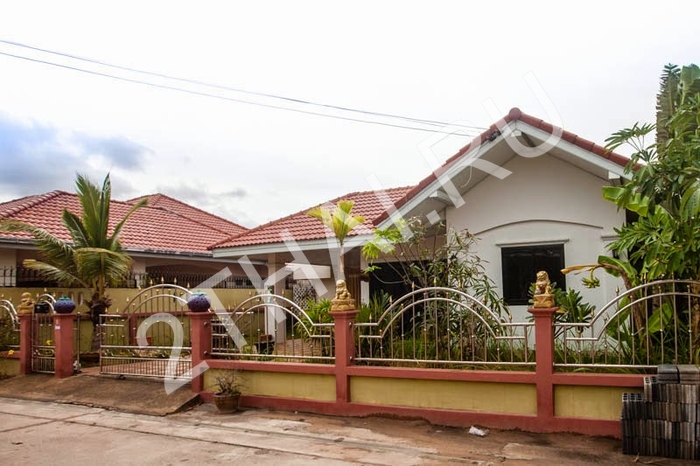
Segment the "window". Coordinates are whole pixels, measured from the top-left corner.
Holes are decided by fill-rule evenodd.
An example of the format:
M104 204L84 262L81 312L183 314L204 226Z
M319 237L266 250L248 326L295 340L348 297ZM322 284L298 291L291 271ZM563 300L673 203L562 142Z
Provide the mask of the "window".
M560 289L565 290L566 286L565 278L561 271L565 266L563 243L553 245L546 245L515 247L502 247L502 262L503 296L507 305L527 305L530 298L528 294L530 284L534 282L538 271L543 270L547 272L551 282L555 282Z

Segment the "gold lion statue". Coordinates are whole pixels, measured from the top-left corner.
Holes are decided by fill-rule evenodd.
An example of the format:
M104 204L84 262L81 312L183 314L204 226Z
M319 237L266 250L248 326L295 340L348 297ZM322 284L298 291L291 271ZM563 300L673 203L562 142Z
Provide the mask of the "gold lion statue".
M336 290L335 297L331 301L332 305L331 310L336 311L353 310L355 307L355 302L350 293L344 280L338 280L336 283Z
M534 308L551 308L555 307L555 301L547 271L539 271L536 276L535 289L533 297L534 304L533 305Z
M335 299L342 300L346 300L351 298L350 294L347 288L346 282L343 280L338 280L336 283L336 290Z
M547 271L539 271L536 276L537 280L536 279L536 284L535 295L552 294L551 284L548 275Z
M28 292L24 292L21 296L20 304L18 305L17 310L19 314L32 314L34 309L34 300L32 299L32 295Z

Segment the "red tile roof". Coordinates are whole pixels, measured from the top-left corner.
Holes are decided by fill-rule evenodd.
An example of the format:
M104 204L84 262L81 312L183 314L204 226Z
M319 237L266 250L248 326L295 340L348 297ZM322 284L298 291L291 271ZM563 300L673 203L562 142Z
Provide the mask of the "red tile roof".
M209 246L229 238L230 234L211 227L194 219L165 208L147 206L136 211L128 220L120 236L121 243L127 250L174 254L202 254L210 257ZM21 221L44 229L65 241L70 241L70 235L60 219L64 208L81 215L82 209L77 195L61 191L53 191L45 194L30 196L0 204L0 219L7 218ZM111 218L118 220L124 216L132 206L131 202L112 201L110 205ZM29 241L33 239L31 235L21 232L14 233L0 232L0 240L20 240Z
M295 241L322 239L331 235L318 219L307 216L309 208L288 216L254 228L241 235L216 244L213 248L224 248L265 244L278 243L283 241L281 234L287 229ZM356 215L361 215L365 217L365 222L351 231L349 235L371 234L376 226L375 220L385 212L386 206L377 192L373 191L351 193L337 198L323 204L331 208L341 200L350 200L355 202L352 213ZM388 189L382 192L386 194L390 207L412 189L412 186Z
M158 193L156 194L148 195L126 201L130 203L135 203L143 199L148 199L148 205L152 207L160 207L171 211L191 219L227 234L230 236L238 235L248 230L247 228L232 222L163 194Z
M614 163L624 168L627 164L629 159L592 142L548 123L543 120L524 113L518 108L513 108L503 119L491 126L452 156L439 168L422 180L401 198L396 201L396 208L400 207L424 190L428 186L454 162L469 151L473 147L478 147L482 142L492 140L494 134L500 134L500 129L509 123L518 120L548 133L561 132L561 139L565 140ZM388 213L384 213L376 219L377 225L387 218Z

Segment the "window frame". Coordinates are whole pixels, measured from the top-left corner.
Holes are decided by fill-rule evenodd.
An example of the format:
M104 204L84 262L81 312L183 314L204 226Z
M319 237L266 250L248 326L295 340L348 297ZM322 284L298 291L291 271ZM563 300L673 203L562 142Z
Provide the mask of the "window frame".
M544 269L548 274L552 283L556 282L558 288L566 291L566 277L560 272L566 265L565 246L563 242L555 243L546 243L511 245L501 245L501 266L502 294L505 304L511 306L529 305L529 295L527 287L535 281L537 272ZM527 261L532 264L521 264L515 267L515 271L508 273L514 266L513 262L519 259ZM559 257L558 265L552 264ZM548 254L549 258L543 257L543 253Z

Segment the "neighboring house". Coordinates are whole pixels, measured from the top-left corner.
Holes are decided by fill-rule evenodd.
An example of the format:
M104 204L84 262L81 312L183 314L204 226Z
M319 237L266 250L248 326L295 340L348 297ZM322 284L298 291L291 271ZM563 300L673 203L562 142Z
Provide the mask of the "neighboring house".
M444 219L448 228L467 229L479 238L475 253L488 262L486 270L512 309L520 315L527 306L527 286L535 280L535 270L546 269L559 285L580 288L577 276L562 277L558 272L562 267L596 262L598 255L605 253L605 245L616 238L615 229L624 223L626 213L602 198L601 187L620 182L628 159L514 108L507 116L489 128L414 187L390 189L382 192L352 193L328 202L333 205L340 198L357 201L354 211L368 220L346 240L346 273L351 292L365 301L369 295L369 286L361 286L357 278L363 265L359 252L360 246L370 239L372 227L383 228L390 226L395 218L421 217L429 223ZM285 263L303 261L303 257L292 250L302 251L311 264L330 266L327 233L317 220L307 217L306 210L256 228L214 246L214 257L234 259L244 257L267 262L270 274L282 269ZM602 285L599 289L581 291L585 299L599 307L614 296L618 281L600 274ZM541 145L546 140L553 144L543 155L525 152ZM290 248L289 238L293 238L296 245Z
M280 293L284 285L285 277L292 272L295 279L309 279L317 277L321 280L326 292L319 295L329 297L336 291L330 271L332 264L331 257L335 258L337 253L335 239L319 220L307 215L309 208L257 227L233 238L228 239L213 246L214 257L236 259L246 258L253 261L264 261L268 266L266 277L278 273L274 292ZM353 214L365 216L365 222L354 229L346 238L345 273L349 289L353 296L360 296L360 276L364 265L361 261L359 246L371 239L374 229L377 225L376 220L410 191L413 187L400 187L379 192L371 191L350 193L327 202L330 208L342 199L354 201ZM303 264L316 265L313 276L304 270Z
M227 267L237 279L230 278L230 287L236 286L245 274L239 264L229 259L214 258L209 246L232 236L245 232L246 228L161 194L148 196L149 205L136 211L127 222L120 236L120 241L133 260L134 285L147 286L151 281L158 283L161 277L181 277L179 284L186 286L185 279L193 287L203 280ZM44 229L64 240L70 240L69 233L62 224L61 215L65 208L79 215L82 209L77 195L61 191L53 191L45 194L30 196L0 204L0 219L15 219ZM10 274L6 271L20 269L24 259L37 258L37 251L31 234L0 232L0 273L0 286L32 286L30 275ZM109 210L115 219L122 218L138 199L124 202L112 200Z

